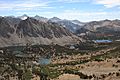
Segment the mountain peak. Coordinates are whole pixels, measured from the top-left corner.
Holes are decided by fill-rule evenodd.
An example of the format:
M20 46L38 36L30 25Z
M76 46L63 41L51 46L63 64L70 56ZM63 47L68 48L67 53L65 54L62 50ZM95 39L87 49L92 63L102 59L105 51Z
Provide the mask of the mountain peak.
M49 20L47 18L39 16L40 15L37 15L33 17L35 19L43 22L47 22Z
M21 20L24 20L28 18L28 17L30 17L25 14L19 17Z
M50 21L55 22L61 21L61 19L57 17L54 17L50 19Z
M35 15L34 17L41 17L39 15Z

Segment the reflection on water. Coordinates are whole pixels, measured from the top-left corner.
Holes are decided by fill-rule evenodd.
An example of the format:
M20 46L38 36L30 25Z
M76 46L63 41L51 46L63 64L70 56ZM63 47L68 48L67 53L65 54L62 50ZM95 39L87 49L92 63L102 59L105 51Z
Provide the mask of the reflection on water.
M50 64L51 60L46 58L40 58L38 62L39 63L42 65L45 65Z
M45 57L42 57L38 60L37 61L39 64L44 65L50 64L51 60L49 56L49 55ZM13 55L14 53L16 57L22 57L23 59L23 57L27 58L31 58L33 56L26 54L22 53L24 52L18 51L13 51Z

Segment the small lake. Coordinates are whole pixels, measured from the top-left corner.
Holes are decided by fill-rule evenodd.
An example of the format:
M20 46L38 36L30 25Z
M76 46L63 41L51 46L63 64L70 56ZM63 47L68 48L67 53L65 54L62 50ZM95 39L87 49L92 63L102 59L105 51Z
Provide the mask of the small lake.
M111 43L113 41L111 40L92 40L96 43Z
M38 61L39 64L44 65L50 64L51 60L52 59L48 58L41 57ZM16 54L17 57L32 57L27 54L22 53L21 51L14 51L13 54Z
M40 58L38 61L39 64L44 65L50 64L51 60L51 59L44 58Z

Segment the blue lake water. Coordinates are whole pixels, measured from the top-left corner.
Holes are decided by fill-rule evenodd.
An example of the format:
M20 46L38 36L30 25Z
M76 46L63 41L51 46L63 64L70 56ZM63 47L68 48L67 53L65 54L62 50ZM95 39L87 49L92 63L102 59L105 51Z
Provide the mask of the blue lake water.
M113 41L111 40L93 40L94 42L99 43L109 43Z
M38 63L42 64L40 65L45 65L50 64L51 60L51 59L44 58L40 58L38 61Z

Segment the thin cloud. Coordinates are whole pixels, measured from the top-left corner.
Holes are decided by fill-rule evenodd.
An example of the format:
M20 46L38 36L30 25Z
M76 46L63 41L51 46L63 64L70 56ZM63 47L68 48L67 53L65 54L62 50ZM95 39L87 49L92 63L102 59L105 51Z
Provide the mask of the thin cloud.
M108 13L104 12L85 12L77 10L66 10L60 15L68 16L66 15L73 16L87 16L100 15L106 15Z
M2 10L7 9L20 10L29 10L37 8L52 8L48 6L49 3L48 2L44 2L36 0L26 0L24 1L20 0L22 1L19 0L17 1L9 2L1 1L0 4L0 10L4 9Z
M58 0L59 2L68 3L72 3L83 2L87 2L91 0Z
M94 0L96 4L101 4L108 8L117 7L115 6L120 6L120 0Z
M72 19L70 20L76 19L81 21L85 21L98 20L99 18L99 20L103 18L105 18L106 14L107 15L109 14L106 12L85 12L77 10L65 10L65 11L58 14L57 13L53 15L56 16L62 19Z
M49 17L54 17L54 16L66 19L77 19L83 21L98 20L107 18L105 19L112 19L119 18L120 20L119 14L120 16L120 13L118 13L118 9L120 8L120 0L1 0L0 3L0 12L1 12L0 14L4 16L5 15L24 15L22 14L34 15L38 14L39 15ZM107 7L107 8L105 8L98 5L101 5ZM106 9L109 8L113 8L115 10L110 9ZM95 6L95 10L94 8ZM119 8L116 8L117 7Z

